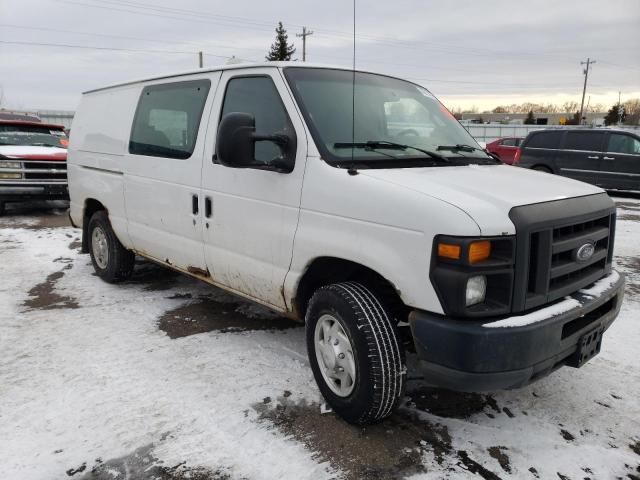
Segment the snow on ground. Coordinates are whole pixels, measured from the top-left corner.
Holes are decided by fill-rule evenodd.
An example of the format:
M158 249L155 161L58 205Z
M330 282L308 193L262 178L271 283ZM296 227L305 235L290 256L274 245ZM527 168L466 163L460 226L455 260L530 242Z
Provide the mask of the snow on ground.
M264 479L379 478L592 478L640 478L640 370L636 353L640 340L640 200L620 200L616 256L618 267L628 276L627 296L619 318L605 335L602 352L581 369L565 368L526 388L487 395L453 393L426 387L414 380L409 383L406 402L399 412L381 425L365 429L352 428L331 414L320 415L321 400L306 360L303 328L277 318L279 329L264 329L274 315L205 285L145 264L138 265L136 277L122 285L107 285L95 276L88 256L78 254L79 231L70 227L48 228L25 218L0 219L0 307L0 478L11 480L79 478L89 480L136 478ZM239 326L256 318L266 319L243 332ZM213 324L205 312L218 308Z

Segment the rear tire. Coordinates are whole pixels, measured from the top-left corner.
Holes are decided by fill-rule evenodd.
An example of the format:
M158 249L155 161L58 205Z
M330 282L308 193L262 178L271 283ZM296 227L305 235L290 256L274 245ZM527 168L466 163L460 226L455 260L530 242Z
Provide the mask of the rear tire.
M308 354L313 373L322 395L335 412L348 422L357 425L366 425L380 421L389 416L398 405L404 394L406 377L405 356L400 344L397 329L387 307L365 286L357 282L346 282L326 286L318 289L310 300L305 319Z
M88 229L88 240L89 250L93 266L98 276L105 281L109 283L116 283L130 277L133 272L135 260L135 254L124 247L117 238L111 227L107 214L103 211L99 211L94 213L89 222Z

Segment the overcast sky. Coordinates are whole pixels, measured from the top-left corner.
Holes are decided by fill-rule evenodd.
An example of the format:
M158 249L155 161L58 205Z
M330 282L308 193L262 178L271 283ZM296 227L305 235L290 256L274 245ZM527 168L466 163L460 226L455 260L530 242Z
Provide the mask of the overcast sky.
M424 85L441 98L450 109L476 107L482 110L509 103L580 101L583 78L580 62L588 57L597 59L588 79L591 103L613 104L621 90L623 99L640 96L640 0L356 0L356 67L402 76ZM232 55L247 60L262 60L274 37L273 27L281 19L298 49L296 56L302 58L302 40L294 36L305 25L316 33L308 38L307 61L329 64L352 65L352 3L344 0L179 0L0 0L0 79L5 107L32 109L75 109L82 91L125 80L197 67L197 50L205 51L205 65L222 64ZM69 47L73 45L125 50L103 50ZM68 45L27 45L23 43Z

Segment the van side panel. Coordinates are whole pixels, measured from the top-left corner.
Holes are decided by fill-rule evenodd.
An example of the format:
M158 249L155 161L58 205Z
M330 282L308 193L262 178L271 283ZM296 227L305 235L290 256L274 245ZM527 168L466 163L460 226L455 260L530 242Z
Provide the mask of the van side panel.
M443 314L437 295L429 278L432 245L435 235L444 233L469 236L481 234L478 226L465 212L442 201L408 189L398 189L395 185L377 180L367 175L350 175L343 169L332 167L319 158L309 157L307 161L299 224L294 243L293 260L284 285L285 298L290 309L302 276L314 259L321 257L335 257L363 265L377 272L393 285L406 305Z
M68 169L71 217L75 225L82 225L86 199L94 199L105 205L114 231L121 242L127 248L131 247L126 225L126 211L124 202L123 159L127 148L130 128L141 86L134 85L105 90L83 95L72 125L68 155Z

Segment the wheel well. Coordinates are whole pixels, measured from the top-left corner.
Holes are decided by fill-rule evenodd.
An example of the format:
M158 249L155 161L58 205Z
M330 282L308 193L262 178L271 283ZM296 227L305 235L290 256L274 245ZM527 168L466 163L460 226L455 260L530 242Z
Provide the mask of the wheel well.
M98 211L106 210L103 204L98 201L94 199L86 199L83 212L82 235L82 244L81 253L89 253L88 225L90 220L94 213Z
M332 257L318 257L310 264L299 283L293 303L295 315L299 318L304 319L305 314L308 303L315 291L322 286L345 281L358 281L362 283L383 299L385 303L397 321L406 320L409 309L404 304L396 288L380 274L365 266L348 260Z
M540 171L544 171L549 173L553 173L553 169L548 166L549 165L543 164L537 164L533 166L532 165L531 169Z

